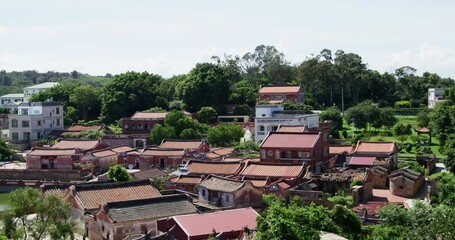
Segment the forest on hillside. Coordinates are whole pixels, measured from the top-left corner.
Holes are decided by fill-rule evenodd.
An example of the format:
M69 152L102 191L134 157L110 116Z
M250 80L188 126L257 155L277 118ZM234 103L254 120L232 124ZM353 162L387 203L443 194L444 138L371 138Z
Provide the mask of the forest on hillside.
M92 76L74 71L70 73L59 73L55 72L39 73L35 71L11 72L0 71L0 94L19 92L22 87L49 81L56 81L64 83L35 96L31 100L44 100L52 96L54 100L65 102L67 115L71 115L72 121L98 119L107 123L113 123L121 118L130 116L135 112L157 107L165 110L184 109L190 112L197 112L203 107L213 107L220 115L231 111L235 114L253 114L258 90L261 85L302 85L305 91L305 106L293 105L285 106L290 109L301 109L305 108L322 109L332 106L340 108L344 99L345 109L367 100L377 103L382 107L394 106L397 101L409 101L411 107L417 108L426 106L428 88L437 87L450 88L454 82L452 78L443 78L436 74L420 70L421 74L417 74L417 70L409 66L400 67L393 72L381 72L369 68L360 55L339 50L333 52L327 49L307 57L302 57L302 63L294 64L287 60L285 55L273 46L259 45L252 51L239 56L228 55L220 56L213 56L211 62L199 63L188 73L167 78L148 72L128 72L116 75Z

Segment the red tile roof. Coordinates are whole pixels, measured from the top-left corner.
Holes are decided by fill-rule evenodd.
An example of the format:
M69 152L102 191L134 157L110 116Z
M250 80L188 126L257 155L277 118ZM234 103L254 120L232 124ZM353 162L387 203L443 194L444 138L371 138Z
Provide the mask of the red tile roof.
M150 168L152 169L142 170L138 172L132 173L133 179L138 180L142 180L147 179L160 177L165 176L168 174L158 168Z
M375 153L379 154L383 154L390 155L396 152L397 150L395 142L369 142L359 141L355 150L353 153L354 154L358 153L363 154L375 154Z
M135 150L135 149L128 146L119 146L115 147L112 147L111 150L118 153L123 153Z
M200 176L187 176L181 175L178 177L171 178L169 179L172 183L173 182L176 184L189 184L193 185L199 184L202 180Z
M263 86L259 91L260 94L267 94L284 93L299 93L300 89L300 86Z
M298 125L296 126L285 125L281 125L277 131L278 132L304 132L305 128L305 126Z
M27 155L32 156L65 156L72 155L76 154L76 150L74 148L66 149L61 149L43 148L35 148Z
M131 115L131 119L159 119L163 120L167 114L167 112L154 113L144 112L136 112L132 117Z
M68 131L73 132L78 132L92 130L100 131L101 130L104 128L104 125L101 125L85 126L77 124L73 124L72 126L67 129Z
M77 148L83 150L89 150L94 148L98 145L100 141L98 140L78 140L66 139L62 139L53 145L51 148L57 149L62 149Z
M187 164L186 166L187 170L190 174L197 175L210 175L210 174L227 176L228 175L233 175L237 173L243 166L243 163L239 162L209 162L193 160L190 160Z
M332 145L330 146L329 147L329 154L333 155L344 154L349 154L354 151L355 147L351 145Z
M204 180L199 183L199 187L207 188L208 189L213 191L228 192L234 192L240 189L244 186L247 181L237 180L225 178L217 176L211 175Z
M204 236L213 233L213 229L218 233L222 232L241 231L244 227L248 227L250 229L256 229L256 218L258 217L258 213L251 208L244 208L242 209L238 209L214 212L213 213L199 214L185 215L172 217L175 221L185 232L189 237L194 236Z
M270 132L268 136L264 140L259 147L272 148L313 148L320 137L320 133L292 133L274 132Z
M376 157L367 157L353 156L350 161L349 164L350 165L356 165L369 166L373 166L376 159Z
M101 203L106 203L124 201L160 197L161 195L159 191L151 184L149 180L144 180L142 181L118 182L87 185L74 185L69 188L67 194L71 194L73 188L74 190L76 199L84 209L89 210L97 209Z
M92 152L93 156L98 157L105 157L118 155L119 154L115 152L108 149L103 149L105 150L94 151Z
M223 156L232 154L235 151L234 148L228 148L222 147L220 148L213 148L212 147L211 152L216 154L219 155Z
M163 148L182 149L196 149L200 147L202 145L203 141L201 140L184 140L168 139L164 139L160 145L159 144L159 148Z
M238 174L241 176L263 177L284 178L296 178L304 175L305 168L305 164L292 164L274 163L252 162L248 162L241 172Z
M151 148L149 149L144 149L142 153L139 155L144 156L183 156L184 154L184 150L180 149L165 149L155 148Z

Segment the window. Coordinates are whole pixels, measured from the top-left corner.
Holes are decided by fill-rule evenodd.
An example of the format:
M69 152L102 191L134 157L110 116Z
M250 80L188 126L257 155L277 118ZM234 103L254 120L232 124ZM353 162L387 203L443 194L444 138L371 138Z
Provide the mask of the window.
M259 125L259 131L265 131L265 127L261 125L260 127Z
M21 109L21 115L28 115L29 110L27 109Z
M201 190L202 196L206 196L205 189L203 189Z
M37 139L40 139L41 137L41 132L37 132Z
M225 195L225 200L226 202L230 202L230 196L229 195Z
M29 121L22 121L22 127L29 127Z
M308 152L300 152L298 154L300 159L301 158L309 158L310 157L310 153Z
M11 124L11 125L13 128L17 128L18 126L18 120L14 119L12 119Z
M60 114L60 112L59 108L56 108L56 114Z
M41 126L41 120L38 120L37 123L38 126Z
M266 158L266 150L261 150L261 158L264 159Z
M18 133L12 133L12 139L16 141L18 140Z
M60 119L57 119L57 124L55 125L60 126Z
M276 159L280 158L280 152L281 151L277 150L275 152L275 157Z
M285 154L286 158L292 158L292 152L290 151L286 151Z

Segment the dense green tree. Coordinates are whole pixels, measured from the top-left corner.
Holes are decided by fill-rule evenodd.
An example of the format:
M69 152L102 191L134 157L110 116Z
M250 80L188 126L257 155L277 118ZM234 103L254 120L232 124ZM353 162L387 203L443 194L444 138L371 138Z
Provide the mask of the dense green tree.
M260 148L259 147L255 142L250 140L251 141L248 141L242 142L238 144L233 148L237 151L242 154L248 154L255 153L259 153Z
M181 140L182 139L200 139L200 134L197 129L189 128L187 128L182 131L179 136Z
M386 127L388 129L394 126L398 121L398 120L395 116L393 109L389 108L380 108L379 111L379 117L374 120L373 123L372 123L374 127L378 128L382 127Z
M12 239L36 239L38 240L47 238L54 239L74 239L75 223L70 220L71 216L71 206L58 196L52 194L48 195L41 194L38 190L29 187L17 190L11 193L9 197L9 209L2 213L2 217L3 229L8 237ZM28 215L36 213L36 217L32 218Z
M453 173L449 172L441 172L441 173L434 176L433 177L437 184L437 189L437 193L432 200L438 203L442 203L452 207L455 207L455 176Z
M220 124L216 126L209 129L207 133L207 138L209 143L215 146L224 147L233 146L239 143L240 139L244 136L244 132L243 128L239 125L233 124Z
M254 106L255 103L257 98L257 89L249 85L248 86L248 81L244 80L235 84L234 90L232 92L229 99L232 103L240 105L245 104L249 105L250 106Z
M325 120L331 121L331 128L336 130L340 130L342 129L343 121L342 117L341 112L337 107L333 106L328 108L324 111L320 113L320 117L322 121L327 121Z
M380 111L378 107L372 105L370 101L366 101L359 104L348 109L345 114L345 119L348 124L349 124L353 123L354 124L356 128L364 128L368 127L369 124L373 124L380 116Z
M191 112L196 111L202 107L207 106L218 108L220 104L227 103L230 95L230 81L228 72L223 67L209 63L199 63L190 72L183 81L178 83L177 90L178 94L186 105L187 110Z
M159 144L161 143L163 139L176 139L178 135L177 135L174 127L170 126L164 126L161 124L157 124L151 131L149 138L152 144Z
M216 110L212 107L203 107L197 112L198 114L198 118L200 122L205 123L214 123L216 120L218 114L217 114Z
M7 142L2 139L0 139L0 161L10 160L12 155L14 152L14 150L9 146L5 143Z
M410 135L412 132L412 126L408 124L398 123L393 127L393 131L396 136Z
M168 107L166 106L161 106L157 105L157 95L158 97L157 89L163 79L159 76L154 74L150 74L146 72L141 73L135 72L128 72L116 76L107 84L103 87L101 96L102 104L101 114L102 114L104 121L110 123L123 117L131 116L134 112L149 109L156 106L161 107Z
M148 109L143 112L156 113L162 113L167 111L160 107L154 107L149 109Z
M450 134L445 141L444 146L440 149L442 150L441 152L445 155L444 162L444 163L448 170L454 173L455 173L455 134Z
M109 167L107 175L109 179L113 179L120 182L129 181L133 180L132 179L131 175L129 175L125 167L123 167L119 165L116 165Z
M82 115L82 120L87 121L88 119L88 114L92 109L93 108L98 108L99 110L99 91L89 85L82 85L80 86L75 88L70 95L69 101L73 104L78 108Z

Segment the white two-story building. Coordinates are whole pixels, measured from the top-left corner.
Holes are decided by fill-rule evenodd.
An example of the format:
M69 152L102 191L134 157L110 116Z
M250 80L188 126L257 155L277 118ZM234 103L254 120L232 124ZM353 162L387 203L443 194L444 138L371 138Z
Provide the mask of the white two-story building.
M27 87L26 87L23 89L24 99L25 102L28 102L29 97L33 94L36 94L40 92L53 87L59 84L58 82L46 82L44 83L43 83Z
M37 140L46 136L53 130L64 130L63 113L63 103L59 102L48 101L46 102L25 102L18 105L15 114L9 114L9 138L11 142L21 143Z
M283 105L279 104L276 105L272 104L265 105L256 105L255 125L254 140L258 145L264 140L268 133L272 131L276 131L281 125L302 126L306 126L309 128L314 128L319 127L319 114L307 113L306 111L292 110L284 110Z

